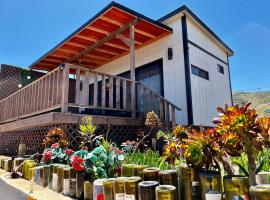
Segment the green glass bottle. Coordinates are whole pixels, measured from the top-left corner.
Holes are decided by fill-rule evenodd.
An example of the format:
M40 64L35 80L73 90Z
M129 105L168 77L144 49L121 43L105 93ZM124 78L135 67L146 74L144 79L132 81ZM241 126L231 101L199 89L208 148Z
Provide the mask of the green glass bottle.
M158 174L160 169L158 168L153 167L151 168L145 168L143 171L143 175L144 179L142 180L147 181L158 181Z
M134 167L137 165L133 164L125 164L122 166L121 175L123 177L129 177L134 176Z
M213 190L220 192L221 192L221 176L219 172L215 171L204 171L199 173L199 180L201 188L202 198L202 200L206 200L206 198L205 196L208 191Z
M115 179L113 178L109 178L111 179L105 179L103 183L103 188L104 200L114 200L114 185Z
M119 177L115 179L114 184L114 188L115 200L125 200L125 177Z
M70 170L70 183L69 194L71 197L75 197L76 195L76 173L73 168Z
M171 185L161 185L156 187L156 200L177 200L178 198L177 199L177 194L176 187Z
M57 169L58 182L57 183L57 192L62 192L63 188L64 171L64 167L63 166L59 166Z
M252 199L259 200L269 200L270 198L270 184L260 184L262 185L258 185L250 187L250 192Z
M76 175L76 198L82 198L83 195L84 183L85 174L83 173L81 173L77 172Z
M66 168L64 168L64 172L63 187L63 193L65 196L69 196L70 180L69 181L70 175L70 168L68 167Z
M139 188L139 200L155 200L155 188L160 185L159 184L157 181L142 181L144 182L140 182L138 186Z
M139 196L138 187L139 182L141 182L141 178L139 177L126 177L125 180L125 200L139 200Z
M84 200L93 200L93 182L85 181L84 184Z
M224 189L225 196L225 200L230 200L235 196L242 196L244 195L249 196L249 182L248 177L238 176L230 176L228 175L223 177Z
M147 168L149 167L146 165L135 165L134 168L134 176L138 176L142 178L143 181L143 171L146 167Z
M192 182L197 181L198 179L197 173L195 169L194 169L190 167L184 166L179 168L179 188L180 188L179 192L180 200L192 200Z

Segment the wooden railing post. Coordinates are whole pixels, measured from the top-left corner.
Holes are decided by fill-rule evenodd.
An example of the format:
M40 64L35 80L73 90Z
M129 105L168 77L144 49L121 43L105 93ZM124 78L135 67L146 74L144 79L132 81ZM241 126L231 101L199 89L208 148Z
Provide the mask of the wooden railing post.
M63 113L68 112L68 107L67 103L68 105L69 89L69 71L70 67L69 64L66 63L64 66L63 73L62 90L62 101L61 105L62 104L61 108L62 108L61 110Z
M135 81L136 80L135 75L135 45L134 43L135 39L134 28L135 30L134 25L131 25L130 28L130 79L132 80L131 85L131 105L132 117L135 118L136 116L136 104L135 85L136 84Z

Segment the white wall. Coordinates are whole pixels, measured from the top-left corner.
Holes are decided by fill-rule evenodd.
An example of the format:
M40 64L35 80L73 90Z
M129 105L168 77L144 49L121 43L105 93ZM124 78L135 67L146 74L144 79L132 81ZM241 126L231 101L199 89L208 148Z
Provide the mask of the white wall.
M212 119L218 115L216 108L219 106L224 106L224 104L231 104L231 99L229 73L228 66L197 48L190 44L189 43L189 48L190 64L196 66L209 72L209 80L206 80L200 77L191 74L192 99L193 101L193 109L194 125L207 125L212 126ZM213 54L219 58L226 62L227 58L226 52L221 49L216 43L207 36L204 32L200 31L199 27L189 20L188 21L188 36L190 40ZM224 67L224 74L218 73L217 63Z
M188 124L187 117L186 92L184 64L182 34L181 13L163 22L167 25L173 28L173 34L136 51L136 68L161 58L163 59L164 92L165 98L171 101L181 108L183 110L177 113L177 123ZM229 74L228 67L214 58L189 44L190 63L209 72L209 81L193 75L191 73L191 79L193 106L193 110L194 124L199 125L212 125L212 118L217 116L216 107L224 105L226 103L231 104ZM192 41L223 60L227 62L227 55L225 51L198 27L189 20L187 21L188 30L188 38ZM130 69L129 64L129 54L97 69L99 71L109 73L115 75L128 71ZM167 50L169 47L173 47L173 60L167 60ZM224 67L225 74L220 74L217 70L217 63Z
M162 58L163 62L164 91L165 98L171 101L181 108L183 110L177 113L177 123L187 124L186 94L185 84L184 67L184 63L183 52L181 22L179 18L175 20L170 22L169 26L173 28L173 34L162 39L156 42L151 44L136 51L136 67L138 67L159 59ZM116 75L129 70L129 54L123 57L118 59L113 62L100 67L98 71L104 72ZM173 48L173 59L168 61L167 57L167 50L169 47Z

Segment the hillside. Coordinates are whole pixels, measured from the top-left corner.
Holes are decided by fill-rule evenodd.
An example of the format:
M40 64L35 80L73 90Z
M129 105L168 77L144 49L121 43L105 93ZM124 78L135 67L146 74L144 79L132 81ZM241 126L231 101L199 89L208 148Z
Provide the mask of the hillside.
M257 109L259 114L261 114L265 115L265 114L269 115L270 113L270 91L263 91L261 92L235 92L233 95L234 104L238 104L240 105L248 103L252 103L252 106Z

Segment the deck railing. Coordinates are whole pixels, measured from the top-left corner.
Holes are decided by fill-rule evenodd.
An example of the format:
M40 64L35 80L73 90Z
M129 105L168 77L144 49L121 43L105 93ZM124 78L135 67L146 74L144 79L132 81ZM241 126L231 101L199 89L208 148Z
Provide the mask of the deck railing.
M0 101L0 123L8 121L16 120L18 118L23 118L45 112L55 109L60 108L61 104L62 94L61 89L62 91L62 80L63 68L57 68L23 88L19 90L5 98Z
M83 67L65 63L65 67L60 67L48 73L41 78L35 81L4 99L0 101L0 123L39 114L57 109L62 112L90 112L89 110L99 111L94 114L109 115L113 113L117 115L122 115L139 118L144 116L149 111L154 111L166 125L175 126L175 111L181 109L143 84L136 81L104 73L99 72ZM130 92L133 86L135 86L135 93Z

